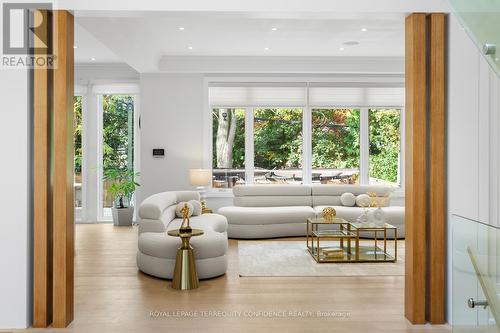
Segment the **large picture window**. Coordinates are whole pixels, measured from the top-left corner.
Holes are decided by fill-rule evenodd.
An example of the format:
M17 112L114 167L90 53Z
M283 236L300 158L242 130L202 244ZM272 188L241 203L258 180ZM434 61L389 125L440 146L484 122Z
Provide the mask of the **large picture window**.
M254 110L254 128L253 132L254 148L254 182L262 184L295 183L301 183L303 178L302 171L302 109L294 108L259 108Z
M212 110L212 155L213 177L212 184L213 188L230 188L237 184L243 184L245 180L245 109L237 108L216 108Z
M276 83L252 83L237 85L219 83L209 87L209 104L211 108L212 154L211 162L213 173L212 188L221 190L228 189L238 184L252 183L263 184L387 184L399 188L402 184L402 159L401 142L402 114L404 102L404 88L392 85L371 87L365 84L357 86L345 87L338 84L290 83L280 86Z
M401 159L400 157L401 149L400 117L401 109L369 109L368 113L369 117L369 170L370 184L388 184L398 186L400 185L400 169Z
M312 182L326 184L353 184L358 183L359 178L360 152L360 109L312 109Z

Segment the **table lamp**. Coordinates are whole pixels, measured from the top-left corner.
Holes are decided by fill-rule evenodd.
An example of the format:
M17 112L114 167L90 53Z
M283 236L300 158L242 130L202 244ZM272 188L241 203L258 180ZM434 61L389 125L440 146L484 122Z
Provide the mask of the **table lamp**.
M206 196L205 186L210 184L212 177L211 170L207 169L189 169L189 178L191 185L197 186L197 189L200 194L201 204L202 202L202 208L205 209L205 202Z

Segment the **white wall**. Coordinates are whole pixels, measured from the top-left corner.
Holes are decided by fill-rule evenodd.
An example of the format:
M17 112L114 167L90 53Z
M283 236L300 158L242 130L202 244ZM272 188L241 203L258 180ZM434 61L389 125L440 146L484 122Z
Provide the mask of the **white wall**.
M498 133L500 126L499 117L500 107L500 81L477 47L469 37L454 15L450 15L448 22L448 75L447 108L448 112L447 145L448 173L447 177L448 189L448 318L451 322L452 317L460 318L461 322L473 322L482 316L466 308L466 301L468 297L482 298L474 273L460 271L453 276L453 265L458 268L459 262L452 263L452 256L458 252L452 248L453 214L491 225L500 226L498 219L499 167L498 152L500 145ZM468 237L473 237L477 232L476 228L464 233ZM453 290L453 280L460 283Z
M141 186L138 196L139 202L148 196L158 192L173 190L184 190L194 188L189 184L188 175L189 168L202 168L203 158L203 118L204 106L203 99L204 93L203 76L199 74L186 74L182 75L164 74L141 74L140 86L141 94L141 126L140 130L141 142ZM163 158L152 158L152 148L164 148L167 155Z
M0 328L24 328L30 325L31 295L32 278L31 273L31 227L32 223L31 210L31 150L31 123L28 106L29 87L27 70L16 69L4 70L0 69L0 99L1 103L0 112L0 132L1 154L0 173L2 177L2 189L0 193L0 201L3 207L2 212L0 244Z

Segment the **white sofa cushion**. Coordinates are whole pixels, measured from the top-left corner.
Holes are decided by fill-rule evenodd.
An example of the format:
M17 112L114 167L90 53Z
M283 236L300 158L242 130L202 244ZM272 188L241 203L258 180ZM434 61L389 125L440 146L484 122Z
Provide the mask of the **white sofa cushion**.
M227 231L227 227L228 225L226 217L218 214L202 214L204 215L190 217L190 226L193 228L201 229L205 231L213 231L223 233ZM176 218L169 223L166 230L179 229L182 223L182 218Z
M356 203L356 197L353 193L347 192L342 194L340 199L343 206L353 207Z
M312 200L311 196L283 196L278 195L274 196L250 196L234 197L233 202L234 206L249 207L267 207L300 206L312 206Z
M245 207L229 206L227 207L223 207L219 209L218 213L225 216L231 224L246 225L286 224L295 223L305 223L308 218L315 218L315 213L313 208L309 206L270 207Z
M372 201L369 195L367 194L361 194L357 196L355 202L356 200L356 205L359 207L370 207Z
M311 189L309 185L283 185L277 184L259 185L251 184L249 185L241 185L233 187L233 193L235 197L246 196L311 196Z
M139 208L139 214L140 218L145 219L160 219L162 215L164 210L168 207L177 203L177 200L175 192L163 192L151 196L144 200L141 204Z

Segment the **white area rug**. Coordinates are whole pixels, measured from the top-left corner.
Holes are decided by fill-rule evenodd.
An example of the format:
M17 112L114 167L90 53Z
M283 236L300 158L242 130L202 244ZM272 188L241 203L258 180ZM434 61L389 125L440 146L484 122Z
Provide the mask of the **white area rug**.
M400 276L404 275L404 242L398 242L398 259L396 263L387 262L373 263L317 263L311 256L307 250L305 241L238 241L239 259L239 275L245 277L254 277L309 276L313 277L324 276ZM389 253L393 253L393 244L392 240L388 246ZM363 240L361 245L367 244Z

